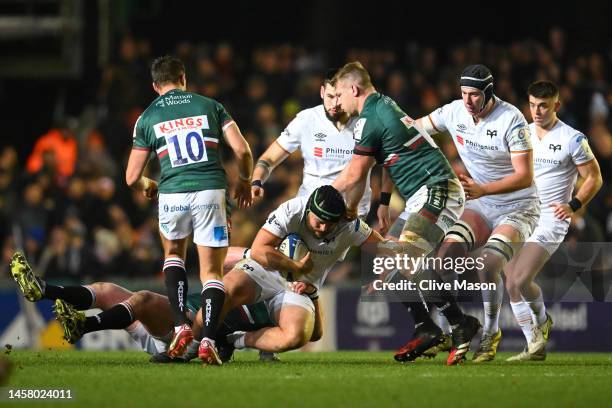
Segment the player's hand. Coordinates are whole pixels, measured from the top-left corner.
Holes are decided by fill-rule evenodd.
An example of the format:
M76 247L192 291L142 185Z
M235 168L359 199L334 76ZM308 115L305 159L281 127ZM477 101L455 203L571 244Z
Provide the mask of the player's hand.
M237 202L240 209L244 209L250 207L252 204L253 199L252 198L250 180L240 180L236 186L234 194L234 198Z
M555 217L560 220L564 220L568 218L571 218L574 214L574 212L568 204L564 203L551 203L553 204L549 204L549 207L553 208Z
M377 210L377 214L379 226L379 233L383 236L385 236L389 229L390 225L390 217L389 206L384 205L380 204Z
M297 281L295 281L290 283L291 290L296 293L299 294L303 294L307 296L312 294L316 292L317 290L312 284L305 282Z
M299 261L297 261L298 267L298 272L300 275L304 275L309 273L312 271L313 267L313 263L311 257L311 252L309 252Z
M144 187L142 191L143 194L146 199L150 200L154 200L157 198L158 194L158 184L156 181L146 178L144 180Z
M252 200L255 201L255 199L263 199L264 197L264 192L265 194L263 187L252 185L251 188L251 192Z
M472 178L462 174L459 177L464 190L466 194L466 198L470 200L477 199L487 194L480 184L476 183Z

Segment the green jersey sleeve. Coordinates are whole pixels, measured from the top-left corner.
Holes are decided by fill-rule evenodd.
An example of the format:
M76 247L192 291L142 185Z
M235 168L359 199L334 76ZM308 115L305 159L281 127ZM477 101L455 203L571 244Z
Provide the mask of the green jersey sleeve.
M361 118L356 122L354 132L355 145L354 150L354 154L369 156L373 156L381 149L382 143L382 128L380 124L376 123L376 119L372 117L368 118Z
M221 125L223 132L226 128L226 126L233 122L233 120L223 105L217 102L216 105L217 114L219 118L219 122Z
M148 140L147 135L146 129L143 125L142 114L137 120L134 126L133 135L133 148L140 150L152 150L154 141Z

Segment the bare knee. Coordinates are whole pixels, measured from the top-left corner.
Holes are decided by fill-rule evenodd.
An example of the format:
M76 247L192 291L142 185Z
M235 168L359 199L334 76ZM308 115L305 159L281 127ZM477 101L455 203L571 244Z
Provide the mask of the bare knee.
M130 292L123 288L115 284L107 282L96 282L86 286L93 291L95 298L94 306L99 308L105 310L122 301L126 300L130 296Z
M154 301L155 295L153 292L147 290L143 290L135 293L128 299L128 302L132 308L136 315L140 315L140 312L150 307Z

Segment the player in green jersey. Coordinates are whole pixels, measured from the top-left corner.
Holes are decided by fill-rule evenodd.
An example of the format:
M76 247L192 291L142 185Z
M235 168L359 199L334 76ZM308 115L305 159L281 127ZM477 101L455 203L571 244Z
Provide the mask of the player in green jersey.
M163 268L175 326L175 333L168 352L174 357L182 354L193 339L194 335L186 314L185 302L188 286L184 263L188 238L193 232L193 241L197 246L204 312L200 358L211 364L220 363L213 340L226 293L222 281L222 269L229 241L226 195L227 181L219 156L219 144L224 140L237 157L240 178L234 196L240 209L251 205L250 185L253 163L251 151L239 128L219 102L194 93L186 92L185 68L181 60L170 55L155 59L151 67L153 89L159 95L137 120L134 131L132 149L126 171L126 181L129 186L140 190L150 199L155 198L159 191L159 224L165 259ZM156 152L161 168L160 181L156 182L142 175L151 152Z
M340 107L349 115L360 114L353 133L356 142L353 156L349 164L332 185L346 194L348 211L353 213L364 191L366 176L371 167L378 163L382 164L400 193L406 201L405 211L410 215L399 237L408 256L416 259L431 254L463 211L465 196L461 184L444 156L428 134L417 127L415 121L402 111L392 99L377 92L371 82L369 74L360 62L350 62L340 69L335 78L336 93ZM396 353L395 359L399 361L412 361L425 351L443 340L443 333L431 319L422 302L410 302L409 309L415 320L415 331L412 339ZM457 337L454 341L464 343L475 335L479 327L477 319L462 313L450 292L437 293L437 299L433 301L456 328L452 333ZM405 275L413 275L419 271L405 271Z

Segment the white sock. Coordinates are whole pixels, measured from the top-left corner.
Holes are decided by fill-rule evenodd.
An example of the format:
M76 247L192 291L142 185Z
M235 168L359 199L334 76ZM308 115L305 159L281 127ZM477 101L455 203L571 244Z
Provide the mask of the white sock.
M542 325L546 320L546 308L543 299L541 289L538 296L535 300L528 300L523 298L531 310L534 316L535 320L538 325Z
M447 319L439 309L438 312L437 317L437 322L438 326L442 329L443 333L447 335L450 335L452 331L451 325L449 323Z
M227 335L227 340L232 343L233 343L235 348L238 349L243 349L246 347L245 342L245 338L246 332L242 331L237 331Z
M499 276L498 282L494 291L490 290L483 291L484 318L483 333L488 334L494 334L498 332L499 328L499 316L503 299L504 289L503 280Z
M527 303L523 301L518 302L510 302L510 304L517 322L519 325L528 343L532 342L532 329L534 322L531 310Z

